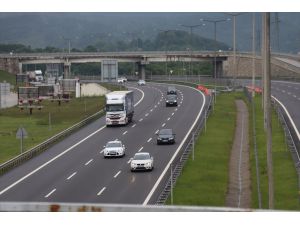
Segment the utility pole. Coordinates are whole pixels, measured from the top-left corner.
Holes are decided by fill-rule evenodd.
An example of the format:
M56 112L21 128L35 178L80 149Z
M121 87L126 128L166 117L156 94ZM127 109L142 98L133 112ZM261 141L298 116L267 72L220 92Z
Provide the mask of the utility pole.
M271 61L270 55L271 57L270 50L270 13L263 13L264 31L264 43L265 43L264 47L265 51L264 58L264 73L265 77L264 81L265 97L265 102L264 106L266 117L266 121L267 143L267 168L269 188L269 209L273 209L274 207L274 203L273 180L273 173L272 150L272 140L271 107L271 97L270 88L271 72L270 59Z

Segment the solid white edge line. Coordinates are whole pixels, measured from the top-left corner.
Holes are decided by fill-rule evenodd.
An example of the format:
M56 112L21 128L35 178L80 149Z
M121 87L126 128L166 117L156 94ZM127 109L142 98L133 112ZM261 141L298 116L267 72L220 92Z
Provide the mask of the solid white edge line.
M43 197L47 198L57 190L55 189L54 189L45 196Z
M271 97L277 101L281 106L284 110L288 117L297 135L299 142L300 140L300 135L298 130L294 122L285 106L275 97L272 95Z
M101 195L106 188L107 187L103 187L97 194L97 196Z
M168 163L165 168L156 182L148 195L142 205L147 205L153 194L157 188L162 179L165 175L167 172L169 168L171 163L177 155L182 147L184 143L195 126L198 121L203 110L205 105L206 100L204 95L201 91L194 88L188 86L184 86L185 87L193 89L197 91L202 95L203 99L203 103L199 113L197 116L197 117L190 129L184 138L180 145L177 149L173 156ZM183 86L184 85L177 85L179 86Z
M114 176L115 179L121 172L121 170L117 172Z
M50 160L40 166L26 175L21 178L10 185L1 191L0 190L0 195L1 195L13 187L29 177L49 164L62 156L76 147L88 139L102 130L106 127L106 125L102 127L89 135L85 138L78 142L61 153L54 157ZM142 97L134 106L138 105L144 98L144 92L138 88L130 87L138 90L142 93Z
M93 160L94 159L90 159L89 161L85 163L86 166L92 162Z
M70 176L66 179L69 180L78 173L76 172L74 172L74 173L70 175Z

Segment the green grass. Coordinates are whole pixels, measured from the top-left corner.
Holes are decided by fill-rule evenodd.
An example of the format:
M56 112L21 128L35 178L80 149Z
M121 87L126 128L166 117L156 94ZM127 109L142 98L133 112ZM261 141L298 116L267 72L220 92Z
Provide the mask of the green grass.
M57 102L51 102L45 99L41 104L45 107L41 110L33 109L33 114L29 115L28 109L20 110L19 108L15 107L0 110L0 163L4 162L20 153L20 140L16 139L16 135L17 129L21 126L25 128L28 133L28 137L24 141L24 149L29 149L40 143L48 138L65 129L100 110L104 105L104 96L100 97L89 97L77 99L73 99L68 103L63 103L59 107ZM51 131L49 128L49 112L51 115Z
M207 132L201 134L196 143L195 150L195 160L193 161L190 157L179 178L174 189L174 204L179 205L225 206L225 201L228 182L228 170L230 153L232 146L235 128L236 108L234 100L241 98L246 101L243 93L231 93L218 95L214 113L209 118L207 124ZM273 136L273 167L274 181L275 209L286 210L300 210L299 201L296 171L289 151L286 145L283 130L274 111L273 112L272 118ZM256 96L256 114L257 140L262 200L262 208L268 209L268 183L267 174L266 139L263 126L263 116L261 108L261 98ZM255 162L253 147L252 124L252 110L248 104L250 114L249 129L251 174L252 204L252 208L258 208ZM171 203L169 198L167 204Z
M0 70L0 83L4 82L5 80L7 83L11 83L10 84L15 86L16 82L16 78L15 75L9 73L5 71Z
M296 210L300 210L298 191L297 176L294 164L289 150L285 143L285 139L283 130L274 111L273 109L272 116L272 143L274 190L274 209ZM262 203L262 208L268 208L268 187L267 166L266 143L266 137L263 125L263 114L261 106L261 96L255 97L255 106L257 134L257 144L261 187ZM252 126L250 132L250 145L251 151L250 155L251 159L252 187L252 208L258 208L258 200L256 171L253 145ZM252 112L251 105L249 105L250 112L251 126L252 124Z
M234 135L236 120L236 108L234 100L243 96L241 93L232 93L228 94L220 94L217 99L217 103L214 111L207 121L207 131L202 133L195 146L195 158L194 162L191 158L187 162L178 181L174 190L174 204L181 205L199 205L220 206L224 206L228 180L228 164ZM168 200L168 204L170 204L170 200Z
M53 102L45 99L42 103L43 109L39 111L38 109L33 110L33 114L29 115L28 109L20 110L17 106L7 109L0 109L0 164L20 154L20 140L16 139L16 132L20 126L24 127L28 133L28 138L24 139L24 150L27 150L46 140L50 137L62 131L89 116L97 112L104 107L105 98L103 97L88 97L73 99L68 103L62 102L59 107L57 101ZM5 80L9 81L10 75L8 73L0 71L0 80ZM113 91L116 90L120 90L120 87L112 84L102 84L107 88ZM49 125L49 112L51 115L51 131Z

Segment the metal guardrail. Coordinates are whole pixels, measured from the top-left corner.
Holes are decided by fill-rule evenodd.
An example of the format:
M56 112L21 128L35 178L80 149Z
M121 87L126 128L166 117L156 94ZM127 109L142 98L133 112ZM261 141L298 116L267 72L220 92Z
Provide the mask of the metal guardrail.
M0 202L0 212L244 212L261 211L268 212L271 210L259 210L236 208L225 207L191 206L166 206L150 205L142 206L144 205L114 204L108 204L86 203L75 203L37 202Z
M276 111L279 119L283 128L285 134L285 138L287 146L291 153L292 159L293 159L296 170L298 177L298 190L300 190L300 155L299 150L300 142L293 132L294 130L290 124L290 121L286 118L286 114L283 110L282 108L274 98L272 98L272 104ZM299 193L299 203L300 201L300 191Z
M203 129L205 125L206 120L210 114L211 110L211 106L213 101L213 98L211 97L209 102L205 107L206 109L204 110L205 114L205 116L201 118L198 124L191 133L188 139L186 146L182 151L182 154L178 154L178 155L174 160L171 165L169 169L171 172L165 184L165 186L163 190L160 194L155 204L158 205L164 205L166 202L171 192L173 187L176 183L177 179L180 175L183 168L189 156L194 149L195 137L198 137Z
M12 169L39 154L47 149L53 144L62 138L67 136L69 135L78 129L84 126L102 115L103 111L104 110L100 110L100 111L90 116L61 132L53 136L45 141L25 152L6 162L0 165L0 175L4 174L6 172L11 169Z

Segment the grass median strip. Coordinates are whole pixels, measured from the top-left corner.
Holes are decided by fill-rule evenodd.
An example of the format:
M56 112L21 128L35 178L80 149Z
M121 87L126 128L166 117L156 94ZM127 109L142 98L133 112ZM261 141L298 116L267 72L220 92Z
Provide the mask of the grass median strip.
M297 176L294 164L289 150L286 144L283 129L274 110L272 112L272 142L273 164L274 192L274 205L275 209L294 210L299 210L300 208L298 192ZM257 96L255 99L255 109L256 125L257 145L259 165L261 189L262 208L267 209L268 207L268 187L267 166L266 143L266 137L263 124L263 113L261 105L261 96ZM258 208L258 198L254 152L251 150L251 155L252 191L252 208ZM253 133L251 127L250 134L250 148L253 149ZM250 124L252 124L252 112L250 117L251 119Z
M228 163L234 135L236 120L236 108L234 100L241 97L242 93L232 93L230 94L222 94L218 96L214 111L209 118L207 122L207 131L202 133L196 142L195 149L195 160L193 161L190 157L185 166L176 184L173 200L176 205L199 205L224 206L228 180Z

